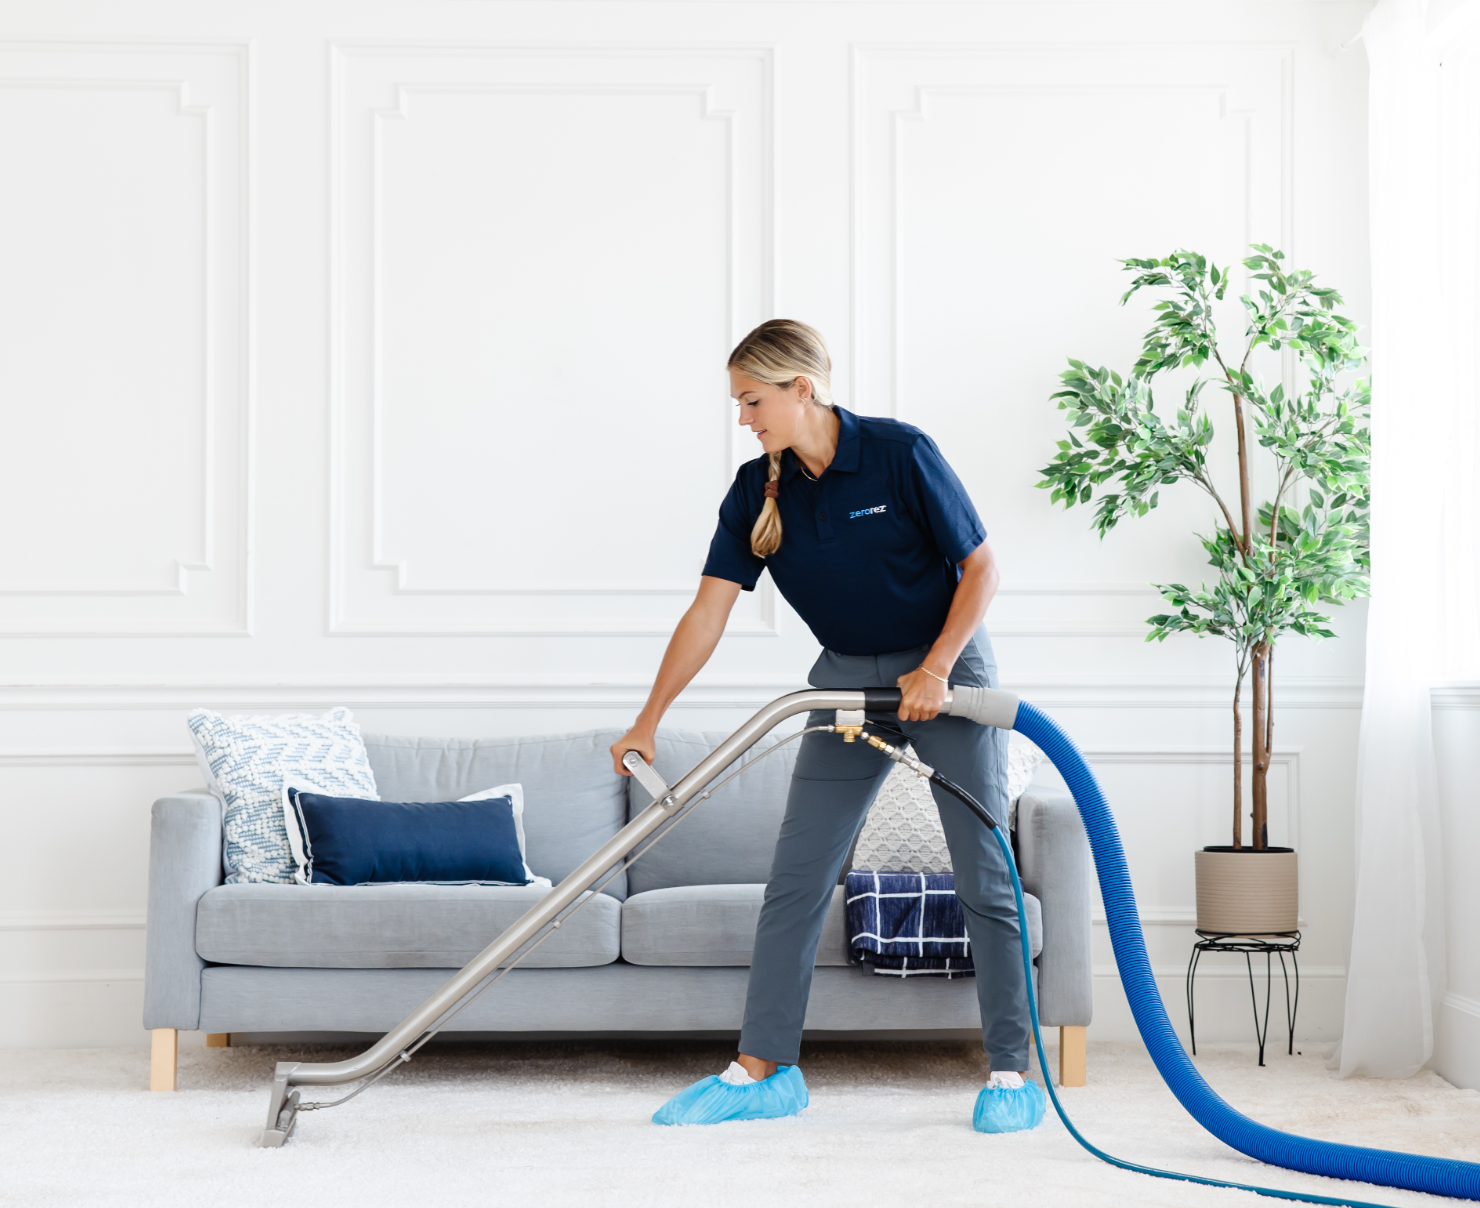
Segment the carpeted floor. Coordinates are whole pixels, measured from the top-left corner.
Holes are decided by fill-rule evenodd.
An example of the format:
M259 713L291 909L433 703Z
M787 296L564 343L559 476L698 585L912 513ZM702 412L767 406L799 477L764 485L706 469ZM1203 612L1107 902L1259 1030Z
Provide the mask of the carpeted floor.
M813 1104L800 1117L705 1127L659 1128L647 1121L658 1105L689 1081L723 1068L731 1053L716 1044L622 1045L578 1044L435 1048L349 1105L301 1116L297 1132L282 1151L256 1149L274 1059L342 1055L343 1050L183 1049L178 1093L147 1093L147 1053L129 1050L0 1050L0 1203L22 1205L426 1205L654 1205L708 1208L730 1205L884 1208L890 1205L1197 1205L1268 1203L1240 1193L1151 1179L1107 1167L1079 1149L1053 1114L1035 1132L995 1137L972 1132L969 1112L988 1069L971 1045L812 1045L802 1055ZM1428 1072L1403 1082L1332 1079L1314 1049L1257 1068L1251 1046L1207 1046L1197 1061L1212 1084L1235 1106L1272 1125L1318 1137L1480 1161L1480 1092L1455 1089ZM1137 1045L1090 1045L1090 1085L1063 1095L1072 1117L1088 1138L1119 1157L1214 1177L1402 1205L1453 1202L1325 1180L1260 1166L1222 1146L1183 1113Z

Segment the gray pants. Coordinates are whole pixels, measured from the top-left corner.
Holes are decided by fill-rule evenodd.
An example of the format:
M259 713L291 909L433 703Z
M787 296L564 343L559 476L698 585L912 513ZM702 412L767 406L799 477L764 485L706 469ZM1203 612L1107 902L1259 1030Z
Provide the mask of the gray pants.
M883 753L861 743L846 744L835 734L817 733L802 739L756 934L740 1048L746 1055L787 1065L797 1062L818 943L825 916L845 859L892 764ZM962 803L931 785L954 867L956 893L962 904L974 962L985 1049L996 1071L1026 1071L1031 1031L1021 955L1019 923L1009 874L996 840ZM950 716L901 724L892 714L877 717L907 734L921 759L975 796L1003 826L1007 825L1006 732ZM876 656L847 656L824 650L808 679L817 688L895 687L898 677L920 666L928 647ZM969 643L950 674L951 683L996 688L998 674L985 632ZM811 714L808 725L830 724L832 713Z

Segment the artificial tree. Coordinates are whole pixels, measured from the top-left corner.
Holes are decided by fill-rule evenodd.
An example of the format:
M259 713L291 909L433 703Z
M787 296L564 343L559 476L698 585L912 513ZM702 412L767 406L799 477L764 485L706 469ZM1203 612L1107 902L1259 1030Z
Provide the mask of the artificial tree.
M1367 383L1354 375L1365 363L1352 322L1334 311L1343 302L1335 290L1315 286L1312 272L1286 268L1283 253L1258 243L1243 262L1253 293L1241 296L1248 322L1241 358L1226 361L1219 346L1213 309L1229 287L1231 273L1196 252L1178 251L1162 259L1129 259L1121 262L1135 277L1121 304L1143 289L1164 290L1138 360L1127 377L1071 359L1056 399L1072 426L1039 484L1068 507L1098 499L1094 524L1101 538L1125 516L1143 516L1158 504L1159 488L1186 481L1205 491L1216 507L1213 533L1198 536L1218 577L1195 592L1182 584L1155 584L1174 611L1149 617L1148 641L1181 632L1224 637L1234 644L1237 679L1233 699L1233 848L1242 849L1242 687L1252 670L1252 839L1255 850L1267 848L1267 781L1273 732L1272 663L1276 643L1285 632L1328 638L1330 620L1313 606L1344 602L1369 593ZM1235 511L1219 492L1209 462L1216 427L1201 397L1211 381L1226 395L1236 440L1238 493ZM1188 366L1197 373L1170 423L1156 412L1152 386L1157 374ZM1294 353L1289 394L1281 384L1268 390L1250 368L1259 348ZM1252 437L1273 464L1274 497L1254 505Z

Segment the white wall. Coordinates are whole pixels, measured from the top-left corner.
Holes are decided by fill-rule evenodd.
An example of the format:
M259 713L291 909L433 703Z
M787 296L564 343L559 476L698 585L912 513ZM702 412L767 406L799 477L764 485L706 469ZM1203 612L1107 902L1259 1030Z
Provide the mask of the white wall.
M1193 914L1192 849L1226 836L1229 656L1212 643L1142 644L1150 580L1196 579L1206 508L1184 491L1102 543L1032 486L1062 426L1048 398L1068 354L1129 367L1146 312L1119 308L1118 258L1197 246L1227 264L1253 239L1274 242L1345 290L1357 318L1366 315L1364 59L1337 46L1360 26L1366 3L990 5L969 3L269 2L10 0L0 61L0 592L0 802L12 853L0 895L0 1035L8 1045L137 1042L150 801L195 780L182 721L189 706L275 711L350 704L367 729L467 736L623 724L633 715L702 563L717 501L751 447L734 428L721 366L729 346L774 313L807 318L830 337L844 404L917 422L935 435L977 500L1007 573L990 621L1006 684L1056 711L1094 757L1123 822L1152 950L1176 1019ZM1351 777L1360 694L1362 617L1352 609L1339 643L1281 648L1271 837L1302 852L1302 1037L1338 1034L1351 894ZM802 679L816 645L768 585L742 601L723 647L671 720L720 729ZM1206 965L1199 1004L1206 1035L1250 1036L1242 967ZM1096 1036L1130 1032L1107 944L1099 954Z

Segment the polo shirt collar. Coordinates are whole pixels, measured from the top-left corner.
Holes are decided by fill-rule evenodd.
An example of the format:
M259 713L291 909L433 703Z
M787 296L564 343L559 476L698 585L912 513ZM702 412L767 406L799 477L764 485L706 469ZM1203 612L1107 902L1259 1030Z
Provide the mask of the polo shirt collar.
M834 409L840 424L837 446L833 460L828 467L828 471L853 472L858 469L860 453L860 437L858 416L838 405ZM799 463L794 452L788 450L788 455L783 458L780 479L784 482L800 471Z
M833 461L829 465L829 470L852 472L858 469L860 454L860 427L858 417L853 413L837 405L835 410L840 422L838 444Z

